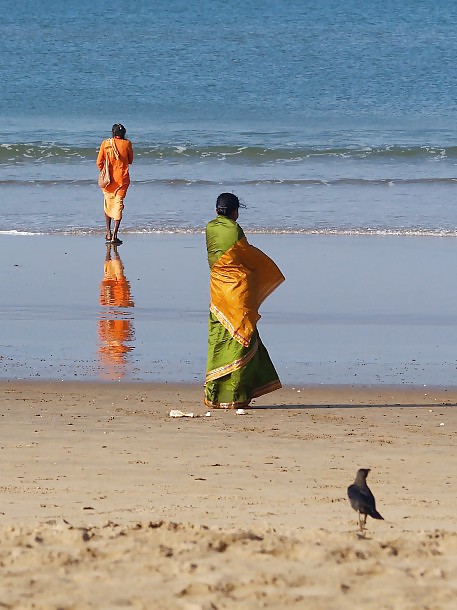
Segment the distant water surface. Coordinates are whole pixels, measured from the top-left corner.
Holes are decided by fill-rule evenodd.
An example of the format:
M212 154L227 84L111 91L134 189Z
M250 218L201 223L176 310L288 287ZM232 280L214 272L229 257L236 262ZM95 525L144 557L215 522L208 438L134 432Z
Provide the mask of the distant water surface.
M253 232L456 236L455 211L457 148L457 77L455 72L457 4L450 0L434 4L426 0L373 2L324 0L316 4L290 0L198 1L74 2L5 0L2 5L0 56L2 71L0 167L1 233L102 233L101 194L97 187L95 160L100 141L108 136L112 122L123 121L136 151L122 229L128 233L173 232L200 232L213 212L216 195L223 190L236 192L248 206L242 215L242 226Z

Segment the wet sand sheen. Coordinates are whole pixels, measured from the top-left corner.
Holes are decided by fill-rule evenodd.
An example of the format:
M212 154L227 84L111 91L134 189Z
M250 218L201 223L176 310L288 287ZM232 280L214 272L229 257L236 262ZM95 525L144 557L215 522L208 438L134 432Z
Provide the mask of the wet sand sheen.
M205 369L208 304L208 269L203 235L168 235L125 235L122 247L107 252L103 240L94 236L0 236L0 255L3 262L4 289L0 301L1 344L0 377L23 378L183 382L203 383ZM262 305L259 331L284 384L324 384L454 385L456 373L455 345L457 341L457 284L449 280L455 246L452 238L311 236L307 235L248 235L249 240L274 258L287 278L285 283ZM123 283L123 290L109 290L110 274L119 273ZM112 271L106 271L109 257Z

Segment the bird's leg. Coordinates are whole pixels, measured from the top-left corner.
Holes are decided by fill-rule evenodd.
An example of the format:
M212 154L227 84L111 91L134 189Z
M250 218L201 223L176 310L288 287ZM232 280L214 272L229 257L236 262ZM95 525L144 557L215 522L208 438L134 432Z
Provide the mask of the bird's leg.
M359 512L358 515L358 521L360 532L363 534L366 529L366 525L367 515Z

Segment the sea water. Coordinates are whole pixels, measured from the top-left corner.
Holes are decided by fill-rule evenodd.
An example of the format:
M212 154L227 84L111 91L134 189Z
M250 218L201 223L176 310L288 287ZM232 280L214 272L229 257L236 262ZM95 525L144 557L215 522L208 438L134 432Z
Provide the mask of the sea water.
M124 319L134 330L124 337L121 361L107 366L118 379L199 380L204 379L208 281L202 230L213 214L217 195L223 191L235 192L245 204L239 222L280 265L288 280L262 307L262 334L284 383L455 383L455 325L452 270L457 174L457 79L455 70L457 5L453 0L384 0L311 0L134 0L78 0L3 0L0 43L1 88L0 103L0 246L4 284L0 300L2 376L104 377L98 353L109 348L96 336L99 324ZM107 308L98 303L105 259L103 207L95 163L98 147L116 121L125 124L135 155L121 230L125 243L120 251L136 306ZM192 262L192 283L187 294L173 274ZM27 247L20 250L13 234L23 236Z
M96 184L96 155L101 140L109 136L113 122L125 123L135 154L122 229L128 233L171 232L200 232L213 214L216 196L223 191L235 192L247 206L240 221L247 231L306 233L457 235L455 226L457 83L455 73L457 4L451 0L434 4L426 0L393 1L327 0L318 3L295 0L167 0L126 2L50 0L16 2L3 0L0 45L0 64L2 68L0 170L0 232L89 234L103 232L102 196Z

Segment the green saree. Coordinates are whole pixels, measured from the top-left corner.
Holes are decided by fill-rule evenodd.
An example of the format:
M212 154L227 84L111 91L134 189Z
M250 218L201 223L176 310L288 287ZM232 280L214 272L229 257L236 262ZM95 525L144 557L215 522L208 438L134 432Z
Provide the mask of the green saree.
M236 408L248 406L252 399L280 388L281 384L267 351L261 341L256 325L260 317L258 311L260 304L285 279L273 261L261 251L248 243L240 226L234 221L223 216L219 216L206 225L206 238L210 276L210 311L208 331L208 353L204 403L211 408Z

